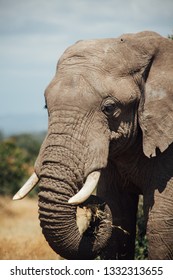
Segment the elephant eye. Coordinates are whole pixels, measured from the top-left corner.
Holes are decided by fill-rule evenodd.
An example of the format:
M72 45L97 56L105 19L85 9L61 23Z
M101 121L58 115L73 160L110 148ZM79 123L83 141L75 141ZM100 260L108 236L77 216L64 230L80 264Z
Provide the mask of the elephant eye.
M101 109L105 115L109 116L114 115L116 118L120 113L121 112L120 107L119 109L115 101L111 99L109 99L107 100L102 104Z
M104 106L103 111L106 115L110 115L113 114L115 107L115 105L113 104L108 104Z

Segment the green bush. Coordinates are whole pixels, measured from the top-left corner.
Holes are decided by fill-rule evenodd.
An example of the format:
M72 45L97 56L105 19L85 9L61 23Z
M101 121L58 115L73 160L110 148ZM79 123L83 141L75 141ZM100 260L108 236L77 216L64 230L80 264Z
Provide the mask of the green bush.
M16 146L16 144L13 140L9 139L7 140L1 141L0 146L0 175L1 173L0 180L0 194L3 195L10 195L15 193L20 187L20 185L25 177L27 176L29 172L28 171L29 167L26 160L27 155L26 151Z
M136 236L135 251L135 259L139 260L143 260L147 259L148 255L147 245L146 230L145 222L144 218L143 207L143 198L144 197L140 196L138 209L137 220Z
M11 137L7 139L3 139L3 135L4 134L0 133L0 195L14 195L33 172L33 167L34 163L39 151L42 140L43 140L44 134L35 135L27 134L23 134Z

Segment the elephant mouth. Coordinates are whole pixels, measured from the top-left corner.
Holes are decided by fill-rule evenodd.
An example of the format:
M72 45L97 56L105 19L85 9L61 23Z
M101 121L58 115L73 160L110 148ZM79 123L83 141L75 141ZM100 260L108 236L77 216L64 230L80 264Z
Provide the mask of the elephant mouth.
M76 216L76 220L79 231L81 235L85 233L86 235L90 235L98 232L102 222L104 221L106 223L111 227L112 227L112 218L110 210L106 203L98 197L94 195L91 195L86 201L78 206L77 207Z

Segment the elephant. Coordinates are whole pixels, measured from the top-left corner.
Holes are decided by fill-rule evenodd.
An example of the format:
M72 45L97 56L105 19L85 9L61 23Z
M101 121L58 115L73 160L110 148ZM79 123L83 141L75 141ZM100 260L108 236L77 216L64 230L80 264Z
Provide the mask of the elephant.
M173 41L152 31L144 31L137 33L125 34L117 38L82 40L69 47L59 59L55 75L45 91L45 100L48 113L48 132L41 146L40 151L35 163L33 175L13 198L16 199L23 198L38 182L39 186L38 200L40 225L45 238L53 250L66 259L94 259L98 257L105 259L134 259L136 228L136 219L138 207L139 195L143 196L144 203L143 207L145 219L148 244L148 259L173 259ZM84 225L80 226L78 221L82 220L81 211L85 220Z

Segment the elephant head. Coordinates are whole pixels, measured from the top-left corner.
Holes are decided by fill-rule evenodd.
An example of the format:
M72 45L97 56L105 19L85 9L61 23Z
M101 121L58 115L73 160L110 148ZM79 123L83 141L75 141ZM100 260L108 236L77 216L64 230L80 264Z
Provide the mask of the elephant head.
M173 86L172 71L173 47L171 41L153 32L140 32L142 33L124 35L116 39L107 39L80 41L67 49L59 60L55 76L45 91L45 98L49 121L47 135L41 147L35 166L35 172L30 180L18 194L15 198L23 197L28 191L28 184L30 189L38 180L40 189L39 196L39 209L41 225L46 239L54 250L65 258L74 259L87 259L96 257L105 247L110 238L112 230L112 219L109 207L96 197L90 197L96 186L100 185L100 177L111 161L116 170L116 159L133 149L136 143L140 141L145 157L155 156L157 150L164 151L173 140L173 99L172 90ZM78 204L91 210L91 223L89 227L84 233L80 234L76 221L76 213ZM98 213L102 213L101 217Z

